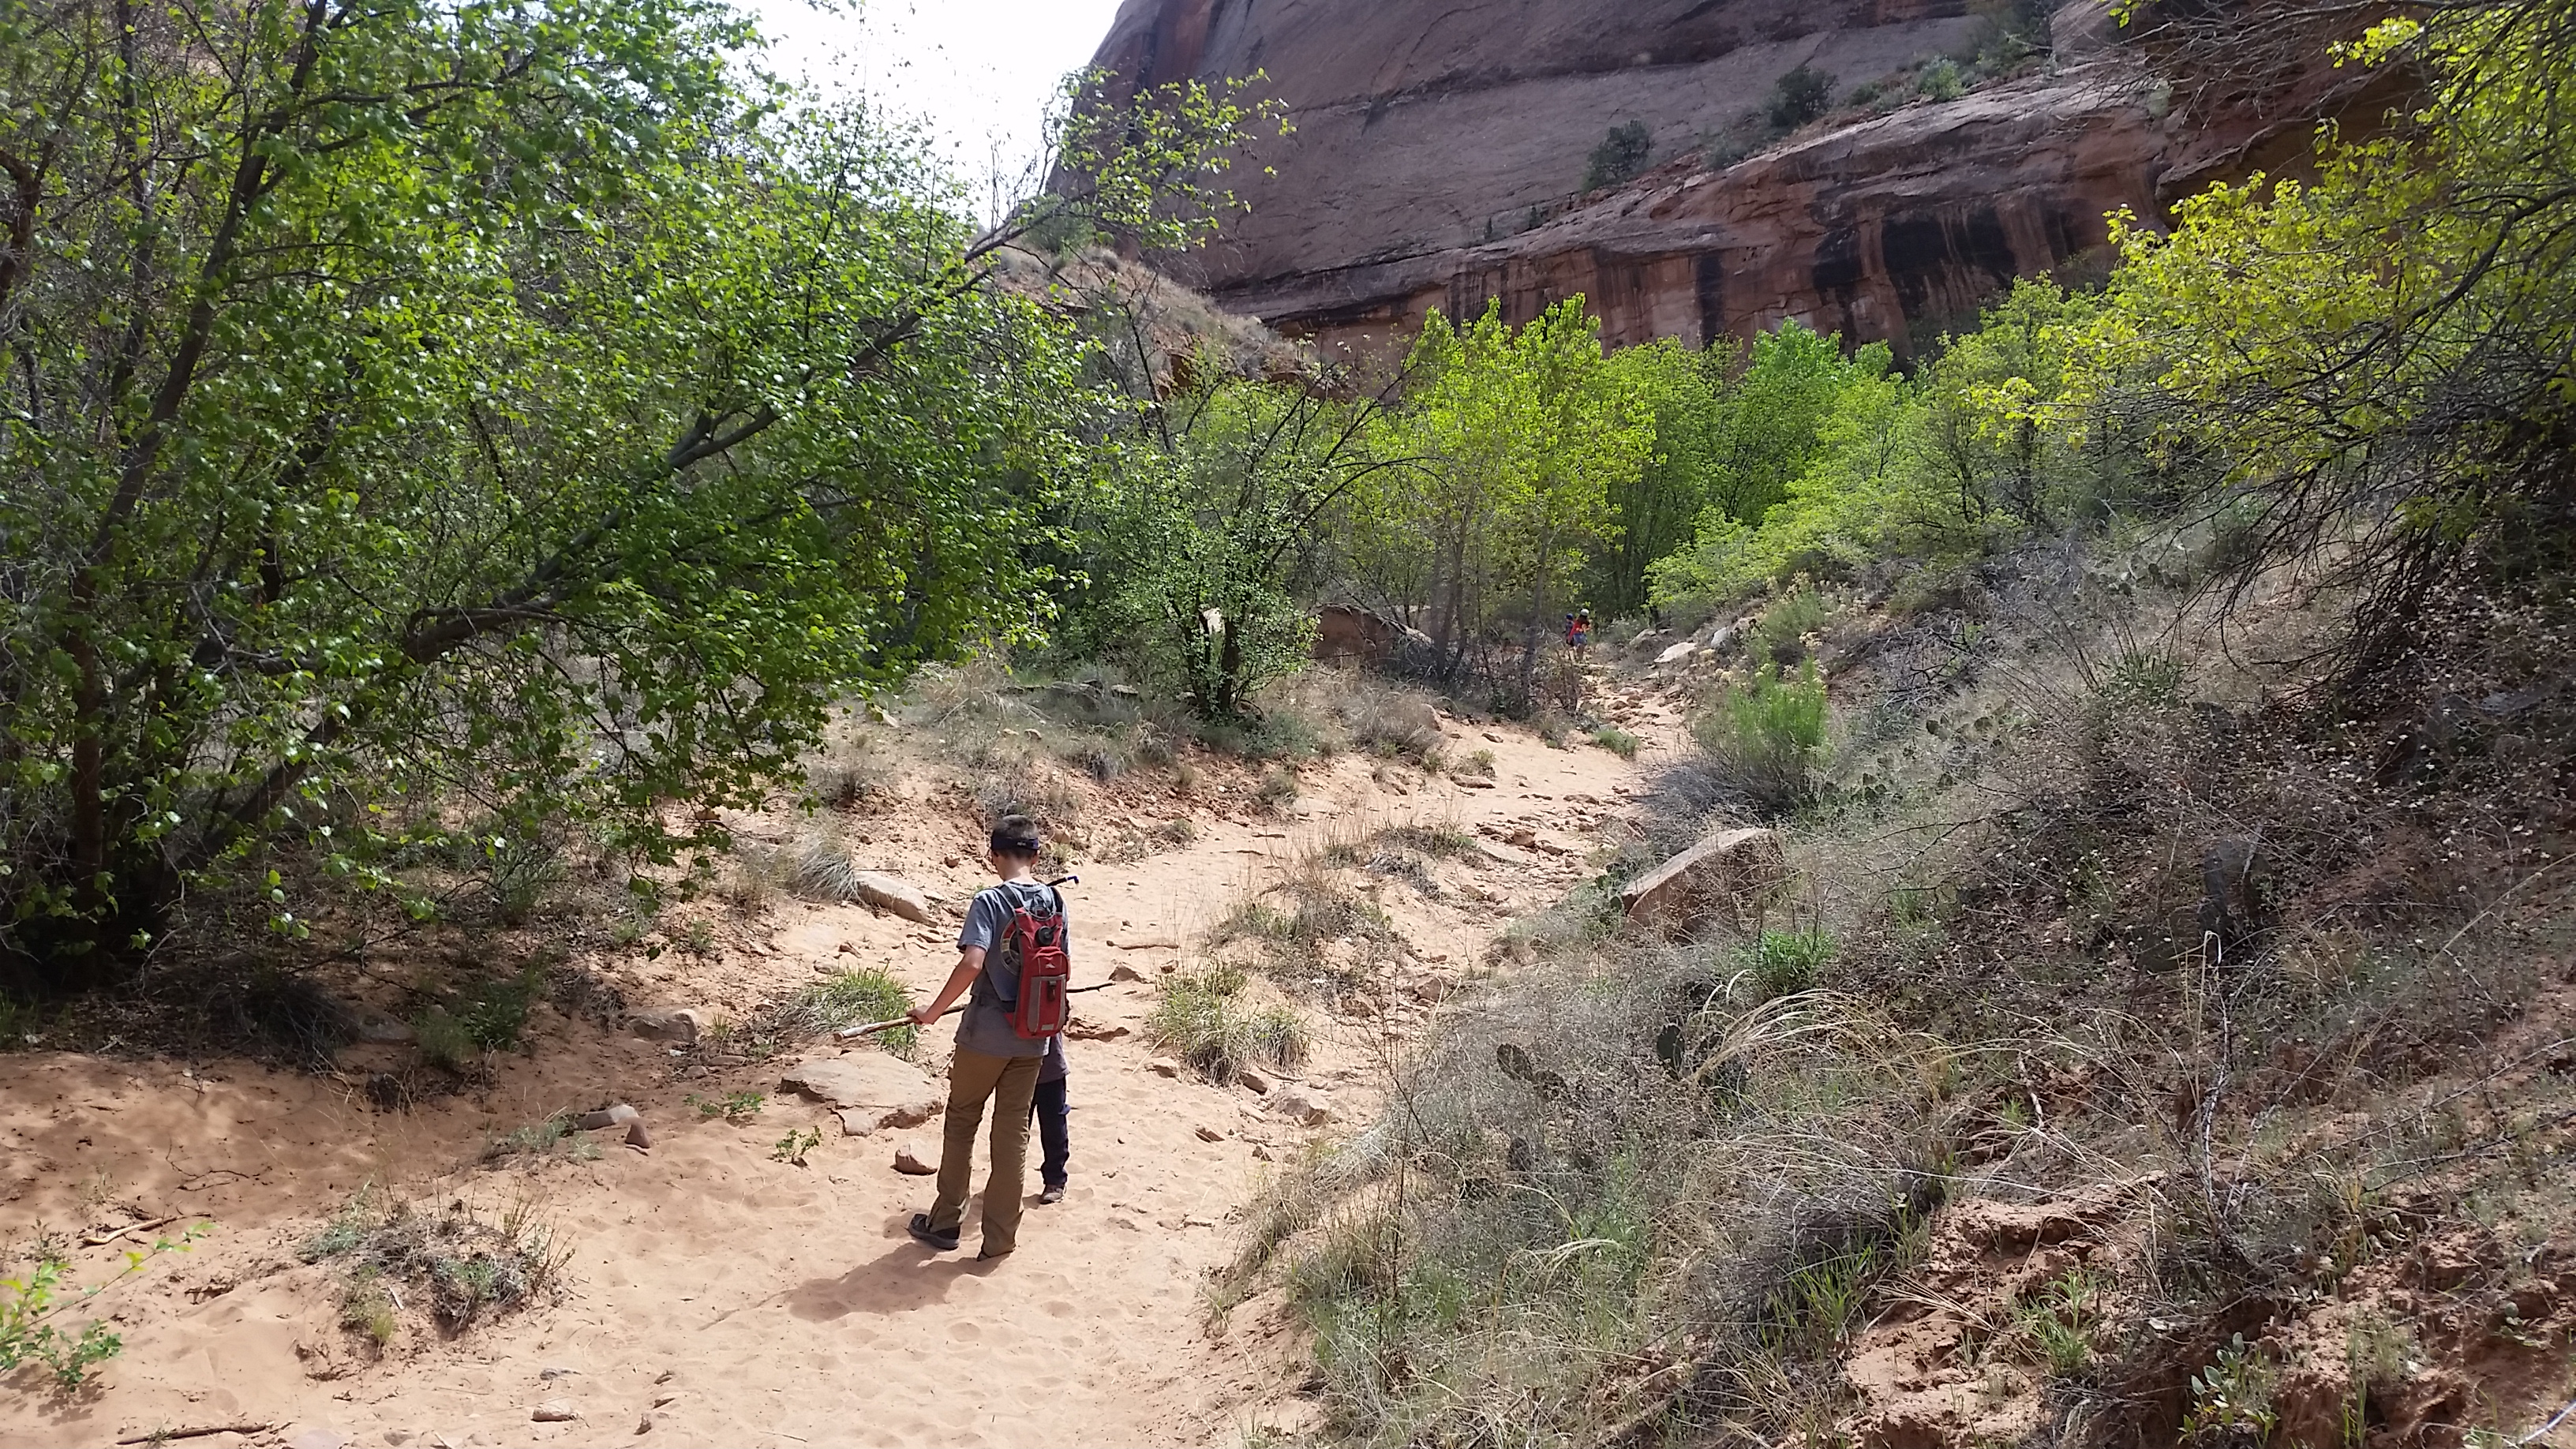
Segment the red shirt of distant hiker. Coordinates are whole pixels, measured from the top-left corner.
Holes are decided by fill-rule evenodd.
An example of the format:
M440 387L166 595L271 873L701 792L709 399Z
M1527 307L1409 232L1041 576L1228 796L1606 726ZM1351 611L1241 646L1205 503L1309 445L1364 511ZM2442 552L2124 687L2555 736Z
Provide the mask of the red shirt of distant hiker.
M974 1139L989 1104L992 1118L979 1259L998 1258L1013 1251L1023 1206L1022 1187L1032 1102L1049 1040L1022 1037L1012 1026L1008 1006L1018 993L1018 968L1004 948L1005 929L1018 908L1044 906L1061 915L1062 898L1031 874L1043 846L1036 824L1025 817L1009 816L996 823L990 835L988 862L1003 884L977 894L959 938L960 960L934 999L910 1014L913 1022L926 1027L944 1014L961 994L969 996L950 1069L950 1086L934 1205L909 1221L911 1236L939 1251L957 1248L968 1193Z

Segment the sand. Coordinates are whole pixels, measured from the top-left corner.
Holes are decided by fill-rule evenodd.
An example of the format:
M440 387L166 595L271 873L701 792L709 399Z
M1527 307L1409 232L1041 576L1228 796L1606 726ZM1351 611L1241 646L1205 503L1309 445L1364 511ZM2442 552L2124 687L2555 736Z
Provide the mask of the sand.
M1219 823L1187 847L1128 865L1087 865L1072 892L1080 982L1132 964L1149 979L1078 997L1078 1017L1126 1037L1072 1043L1072 1191L1061 1205L1028 1207L1018 1255L977 1263L971 1210L964 1253L932 1255L903 1232L931 1185L892 1170L898 1141L936 1161L940 1123L847 1138L826 1107L777 1093L778 1066L748 1065L675 1081L663 1047L546 1013L490 1092L389 1114L372 1111L354 1082L244 1066L29 1052L0 1056L0 1236L164 1218L212 1224L206 1238L94 1301L126 1346L79 1395L56 1395L23 1371L0 1397L0 1445L101 1445L158 1431L236 1424L268 1427L187 1440L195 1445L836 1444L864 1445L1230 1444L1289 1396L1300 1334L1275 1316L1212 1327L1201 1288L1235 1247L1232 1221L1266 1164L1365 1118L1379 1060L1419 1025L1323 1020L1307 1083L1332 1093L1339 1121L1309 1130L1265 1112L1256 1094L1152 1073L1141 1030L1160 968L1232 903L1324 842L1402 820L1454 825L1481 833L1468 873L1486 902L1401 902L1397 915L1417 953L1454 974L1478 960L1511 914L1553 901L1582 874L1641 767L1590 745L1554 750L1521 733L1449 724L1459 748L1494 752L1495 789L1462 789L1436 778L1395 795L1354 758L1308 772L1301 819ZM435 1209L460 1200L492 1213L518 1203L543 1216L570 1252L560 1299L442 1339L418 1315L380 1358L338 1325L338 1276L294 1255L314 1227L371 1180ZM744 1006L855 960L883 964L926 993L954 962L948 936L851 907L781 902L716 966L658 970L672 1003ZM475 1166L484 1135L607 1098L636 1104L654 1134L649 1153L603 1135L597 1161ZM978 883L966 868L935 864L963 828L953 813L914 801L878 823L884 861L956 900ZM767 1107L743 1124L701 1119L683 1098L766 1090ZM804 1168L770 1159L779 1136L810 1125L823 1135ZM80 1277L104 1277L122 1243L83 1251ZM945 1027L919 1053L932 1075L944 1073Z

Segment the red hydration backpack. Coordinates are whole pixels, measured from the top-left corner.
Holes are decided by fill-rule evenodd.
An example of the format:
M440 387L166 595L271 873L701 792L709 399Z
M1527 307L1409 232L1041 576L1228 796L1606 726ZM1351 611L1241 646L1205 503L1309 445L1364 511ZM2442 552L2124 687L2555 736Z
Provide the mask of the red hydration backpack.
M1004 933L1009 956L1016 960L1018 973L1017 997L1006 1005L1012 1028L1024 1039L1046 1039L1060 1034L1068 1020L1067 993L1071 971L1067 925L1060 892L1043 886L1046 898L1036 910L1018 890L1005 887L1014 911Z

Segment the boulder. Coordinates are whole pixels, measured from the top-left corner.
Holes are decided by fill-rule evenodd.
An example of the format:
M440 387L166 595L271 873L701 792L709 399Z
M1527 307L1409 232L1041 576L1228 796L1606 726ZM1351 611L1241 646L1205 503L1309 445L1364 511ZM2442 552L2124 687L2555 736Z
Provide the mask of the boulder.
M864 1051L845 1056L816 1058L800 1064L781 1077L780 1090L796 1092L822 1101L837 1109L846 1132L857 1136L881 1128L902 1128L920 1125L942 1110L943 1096L937 1084L917 1066L880 1052Z
M867 904L911 922L925 924L933 920L931 902L920 889L898 877L880 872L863 870L854 873L852 887L854 895Z
M661 1007L638 1011L629 1018L629 1027L635 1036L682 1046L694 1045L705 1026L713 1020L713 1013L701 1008L681 1008Z
M1321 1126L1333 1120L1333 1110L1330 1097L1320 1090L1300 1084L1291 1084L1270 1097L1270 1108L1274 1113L1304 1126Z
M1659 654L1654 662L1658 666L1671 665L1687 658L1698 651L1699 647L1695 641L1685 640L1668 647Z
M1694 924L1714 916L1731 922L1741 918L1743 904L1783 882L1788 874L1779 836L1768 829L1746 828L1719 831L1627 885L1619 897L1627 920L1673 935L1689 935Z

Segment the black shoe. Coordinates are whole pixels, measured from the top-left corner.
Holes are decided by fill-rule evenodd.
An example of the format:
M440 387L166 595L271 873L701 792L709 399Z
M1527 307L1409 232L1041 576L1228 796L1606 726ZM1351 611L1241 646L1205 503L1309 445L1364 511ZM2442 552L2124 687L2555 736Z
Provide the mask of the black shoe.
M937 1251L955 1251L959 1246L959 1234L953 1229L943 1232L934 1228L928 1213L916 1213L910 1219L907 1227L911 1237Z
M1036 1200L1042 1205L1050 1205L1060 1203L1065 1196L1066 1185L1062 1183L1047 1184Z

